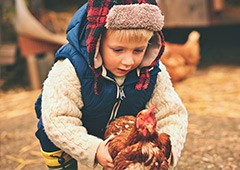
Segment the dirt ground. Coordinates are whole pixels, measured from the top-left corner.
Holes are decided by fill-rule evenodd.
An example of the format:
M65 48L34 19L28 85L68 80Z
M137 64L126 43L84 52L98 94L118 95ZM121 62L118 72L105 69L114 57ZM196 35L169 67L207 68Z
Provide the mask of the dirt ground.
M203 170L207 169L214 170L235 170L240 169L240 92L240 67L234 66L212 66L197 71L192 77L175 85L176 90L186 106L189 113L189 124L187 140L176 170ZM34 135L36 128L37 120L33 108L34 102L41 90L32 91L19 89L6 92L0 92L0 130L1 134L0 139L0 170L47 170L40 153L38 142Z

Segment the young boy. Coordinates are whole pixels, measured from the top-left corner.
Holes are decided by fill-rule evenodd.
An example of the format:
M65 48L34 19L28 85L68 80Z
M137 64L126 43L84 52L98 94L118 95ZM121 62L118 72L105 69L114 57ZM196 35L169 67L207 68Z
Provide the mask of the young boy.
M157 131L169 134L171 138L172 148L172 155L170 161L170 165L175 167L179 158L185 141L187 130L187 112L181 101L172 86L169 75L164 66L159 60L164 48L164 39L161 30L163 26L163 17L160 10L157 6L155 0L130 1L122 0L105 0L99 1L89 0L88 3L81 7L76 13L71 21L67 30L67 38L69 43L61 47L56 54L56 61L45 82L42 93L36 103L36 110L40 118L36 134L40 141L45 161L49 168L62 168L77 169L76 160L78 163L78 169L83 169L82 165L91 169L98 168L100 164L104 169L113 169L113 163L106 144L108 139L104 141L103 136L105 129L109 122L120 116L127 115L136 115L140 110L156 105Z

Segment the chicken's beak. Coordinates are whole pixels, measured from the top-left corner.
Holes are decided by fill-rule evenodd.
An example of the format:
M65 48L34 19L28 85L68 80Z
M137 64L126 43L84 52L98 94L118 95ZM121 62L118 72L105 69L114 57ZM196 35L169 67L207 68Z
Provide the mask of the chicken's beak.
M148 125L147 128L148 131L151 135L153 132L153 126L152 125Z

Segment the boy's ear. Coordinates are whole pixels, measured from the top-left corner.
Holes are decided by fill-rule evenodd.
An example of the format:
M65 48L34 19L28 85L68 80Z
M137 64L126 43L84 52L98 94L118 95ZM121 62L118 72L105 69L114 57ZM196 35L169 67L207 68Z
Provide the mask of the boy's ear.
M154 32L153 36L152 37L149 41L145 54L145 55L142 62L140 66L140 68L145 67L151 65L151 64L158 56L159 52L161 48L161 38L158 32Z

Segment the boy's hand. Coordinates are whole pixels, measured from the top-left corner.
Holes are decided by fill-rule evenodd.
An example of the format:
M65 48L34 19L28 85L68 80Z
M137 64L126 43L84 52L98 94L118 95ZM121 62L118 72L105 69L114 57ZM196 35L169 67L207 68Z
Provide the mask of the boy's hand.
M109 138L104 141L101 142L98 147L96 155L96 159L101 166L102 166L104 170L112 170L114 168L113 161L108 151L108 142L111 138L111 135Z

